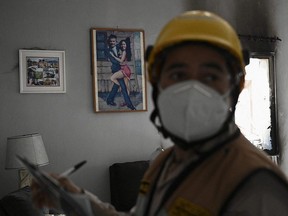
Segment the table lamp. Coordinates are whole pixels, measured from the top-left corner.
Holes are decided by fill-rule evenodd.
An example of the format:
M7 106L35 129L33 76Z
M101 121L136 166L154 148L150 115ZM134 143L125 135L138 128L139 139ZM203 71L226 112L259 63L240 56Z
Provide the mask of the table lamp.
M18 160L15 155L18 155L26 158L30 161L37 166L43 166L49 164L48 156L47 156L44 144L41 135L37 133L29 134L8 137L7 139L6 160L5 169L18 169L19 179L19 186L20 188L24 187L28 185L29 186L31 182L31 176L22 164Z

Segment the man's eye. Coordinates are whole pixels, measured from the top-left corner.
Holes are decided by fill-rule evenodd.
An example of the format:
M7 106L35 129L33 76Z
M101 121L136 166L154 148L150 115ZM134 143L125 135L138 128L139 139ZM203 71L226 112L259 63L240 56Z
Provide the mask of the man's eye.
M210 73L211 74L206 74L201 77L201 80L204 82L208 82L206 83L211 82L218 81L220 78L218 74Z
M205 79L208 81L213 81L218 80L219 77L215 75L208 75L210 76L206 76Z
M175 72L171 72L169 75L170 78L174 80L181 80L185 78L186 77L186 73L185 73L181 71L173 71Z

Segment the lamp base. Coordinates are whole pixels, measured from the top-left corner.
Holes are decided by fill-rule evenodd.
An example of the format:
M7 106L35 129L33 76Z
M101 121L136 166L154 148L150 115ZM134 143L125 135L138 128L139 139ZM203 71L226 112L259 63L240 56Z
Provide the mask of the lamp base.
M32 178L31 174L25 169L21 169L18 171L19 177L19 188L22 188L26 186L31 186Z

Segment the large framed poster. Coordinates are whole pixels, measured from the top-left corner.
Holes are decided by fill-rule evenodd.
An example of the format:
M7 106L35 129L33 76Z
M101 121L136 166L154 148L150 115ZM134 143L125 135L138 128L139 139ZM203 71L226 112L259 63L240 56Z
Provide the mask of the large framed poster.
M94 112L124 112L147 111L146 81L144 55L144 31L137 29L90 28L91 36L92 68L93 82Z

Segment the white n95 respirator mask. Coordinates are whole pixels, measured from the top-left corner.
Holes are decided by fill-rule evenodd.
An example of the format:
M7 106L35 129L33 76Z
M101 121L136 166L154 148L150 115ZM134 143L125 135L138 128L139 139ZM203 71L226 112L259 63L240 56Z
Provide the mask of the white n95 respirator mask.
M157 102L162 123L165 129L178 137L183 139L188 142L195 141L209 137L217 133L221 128L228 117L229 113L229 103L227 99L227 94L222 95L213 89L205 85L198 81L193 80L189 80L168 87L160 91Z

